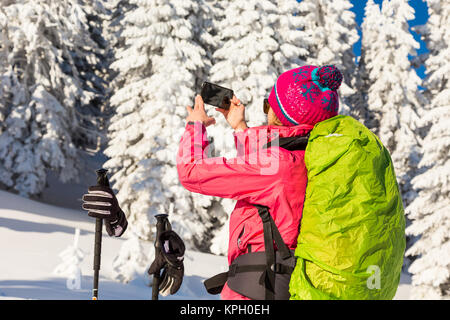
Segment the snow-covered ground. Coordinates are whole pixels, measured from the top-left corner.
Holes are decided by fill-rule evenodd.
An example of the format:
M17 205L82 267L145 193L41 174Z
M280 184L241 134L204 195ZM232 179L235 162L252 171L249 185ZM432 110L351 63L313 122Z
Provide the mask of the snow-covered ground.
M0 299L91 299L94 230L95 224L93 219L89 217L81 210L75 210L58 207L30 200L4 191L0 191ZM127 284L122 283L112 280L112 262L124 239L111 238L104 232L103 237L99 292L99 299L151 299L151 288L146 285L147 280L144 274ZM226 258L192 251L188 251L185 256L185 278L182 286L177 294L167 298L174 299L217 299L220 297L207 294L202 283L204 279L225 270L227 263ZM67 278L53 274L54 269L62 262L59 254L73 242L76 227L81 230L78 247L85 252L85 257L81 265L82 273L81 290L69 290L66 285ZM154 245L148 242L148 246Z
M0 191L0 299L91 299L94 228L94 221L81 210L67 209L30 200L4 191ZM105 232L103 237L99 292L99 299L151 299L151 288L147 286L144 273L126 285L112 279L112 262L124 239L110 238ZM227 262L225 257L191 251L187 251L185 261L185 276L183 284L178 293L168 299L217 299L220 297L207 294L202 284L203 280L226 269ZM54 274L54 270L62 261L58 254L72 244L76 227L81 230L78 246L86 254L81 264L82 278L80 290L71 290L67 288L65 277ZM395 299L409 299L410 279L404 275ZM148 249L153 244L147 243Z

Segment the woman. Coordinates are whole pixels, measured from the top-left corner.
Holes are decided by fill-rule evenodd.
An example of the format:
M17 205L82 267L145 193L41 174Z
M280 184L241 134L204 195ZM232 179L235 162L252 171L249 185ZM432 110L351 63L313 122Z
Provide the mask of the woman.
M222 157L206 158L208 142L205 127L215 124L215 119L206 114L201 96L196 96L194 108L187 106L186 130L181 139L177 160L177 166L180 182L185 188L193 192L237 200L235 207L230 217L228 260L229 265L248 254L270 250L281 250L284 245L290 250L294 250L297 242L307 181L307 176L304 160L305 139L316 123L337 115L338 111L338 97L337 90L342 81L342 75L335 66L304 66L283 73L277 80L267 100L264 101L264 110L268 118L268 125L248 128L245 119L245 108L237 98L233 97L229 110L216 108L225 118L230 126L235 130L234 135L237 152L237 158L227 159ZM276 243L276 248L266 248L264 227L260 208L267 208L284 244ZM246 283L243 289L239 289L239 284L234 284L235 290L230 289L230 277L221 290L221 299L249 299L249 296L257 297L257 293L247 293L247 288L256 288L258 283ZM284 288L270 288L274 283L274 275L270 276L271 271L267 269L262 273L261 278L266 291L266 298L270 293L272 298L286 298L288 282L284 281ZM268 278L268 283L264 282L264 277ZM277 292L282 289L283 295Z

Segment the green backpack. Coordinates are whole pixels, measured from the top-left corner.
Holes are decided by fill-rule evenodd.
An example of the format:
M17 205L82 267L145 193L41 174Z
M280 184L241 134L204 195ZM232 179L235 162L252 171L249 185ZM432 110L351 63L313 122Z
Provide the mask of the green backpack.
M310 299L393 299L399 283L405 247L405 219L401 197L389 152L369 129L351 117L339 115L317 124L311 132L305 154L305 162L308 173L308 181L298 242L295 254L297 261L289 284L291 299L299 300Z

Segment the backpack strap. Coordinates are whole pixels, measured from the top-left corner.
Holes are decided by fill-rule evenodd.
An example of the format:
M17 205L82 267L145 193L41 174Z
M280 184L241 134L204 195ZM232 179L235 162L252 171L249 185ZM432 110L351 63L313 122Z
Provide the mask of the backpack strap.
M213 294L219 294L222 290L229 277L234 277L237 273L252 272L260 272L265 271L267 265L245 265L231 264L228 271L221 273L209 278L204 281L204 285L208 293ZM286 272L292 273L293 270L283 269L283 265L280 269L279 273Z
M274 241L281 255L281 259L285 260L291 257L291 252L284 242L280 233L276 225L269 212L268 207L254 204L258 211L263 223L264 241L266 256L266 267L260 279L260 284L264 284L266 291L266 300L273 300L275 295L275 274L277 266L274 245Z
M269 208L261 205L253 205L258 209L258 213L262 219L264 236L265 254L265 264L248 264L242 265L237 262L242 256L238 257L229 267L228 271L216 275L204 281L204 285L208 293L213 294L218 294L222 291L223 287L229 278L241 273L248 273L257 272L262 274L259 278L259 283L265 290L265 300L275 300L275 274L291 274L294 268L287 263L277 263L276 258L274 242L277 248L279 257L282 261L295 257L284 242L280 233L274 221L269 212ZM254 261L250 256L259 252L244 254Z

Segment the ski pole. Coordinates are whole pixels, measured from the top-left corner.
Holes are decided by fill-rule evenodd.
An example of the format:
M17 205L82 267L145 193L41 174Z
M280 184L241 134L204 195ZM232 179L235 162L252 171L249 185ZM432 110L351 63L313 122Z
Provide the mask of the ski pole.
M100 218L96 218L95 231L94 257L94 261L93 265L94 273L92 297L92 300L98 300L98 288L99 274L101 259L101 252L102 234L103 220ZM97 177L97 186L105 186L110 187L109 182L106 174L107 170L102 168L96 171Z
M154 245L155 247L155 260L157 257L158 254L159 256L161 250L160 245L158 240L162 232L166 231L171 229L170 223L169 223L167 214L159 214L155 216L157 220L156 227L156 236ZM152 300L158 300L159 294L159 287L161 279L160 271L156 272L153 277L152 292Z

